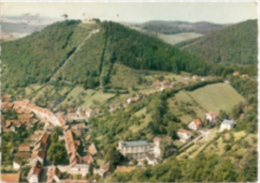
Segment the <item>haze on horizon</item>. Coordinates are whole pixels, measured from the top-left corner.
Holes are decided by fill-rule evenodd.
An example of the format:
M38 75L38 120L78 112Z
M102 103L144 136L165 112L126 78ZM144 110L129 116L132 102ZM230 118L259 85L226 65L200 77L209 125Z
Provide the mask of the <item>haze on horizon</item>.
M124 22L141 23L153 20L176 21L180 21L197 22L204 21L223 24L236 23L251 19L257 19L258 15L257 9L258 7L256 2L54 2L6 2L1 5L1 13L3 17L14 16L21 16L26 13L37 14L41 17L51 18L57 20L64 20L61 14L67 14L69 19L98 18L102 20L110 20L118 22Z

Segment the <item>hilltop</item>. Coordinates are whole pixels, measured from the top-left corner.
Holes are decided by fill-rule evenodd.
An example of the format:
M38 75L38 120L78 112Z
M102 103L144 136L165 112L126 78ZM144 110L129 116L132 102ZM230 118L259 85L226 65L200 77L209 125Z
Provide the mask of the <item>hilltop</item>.
M132 68L140 70L155 70L172 72L178 74L182 71L202 75L230 73L232 70L214 66L215 65L161 41L153 37L146 35L113 22L106 22L91 24L85 24L78 20L69 20L71 21L58 22L53 24L38 32L18 40L2 43L2 89L22 87L37 83L42 84L48 82L54 82L58 83L63 82L74 84L80 84L87 88L94 88L100 86L102 87L109 84L114 64L119 63Z
M191 53L214 63L219 63L227 65L248 65L257 63L257 20L247 20L249 21L242 22L208 34L202 37L180 43L176 45L179 49L185 50Z

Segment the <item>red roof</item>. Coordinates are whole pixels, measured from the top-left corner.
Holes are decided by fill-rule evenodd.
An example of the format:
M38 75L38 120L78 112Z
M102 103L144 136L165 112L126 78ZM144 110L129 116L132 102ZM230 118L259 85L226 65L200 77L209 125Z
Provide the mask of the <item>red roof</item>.
M85 163L90 164L94 162L94 158L93 160L92 156L89 155L87 156L82 157L82 161Z
M28 144L20 144L18 148L18 151L30 151L30 145Z
M209 112L208 114L213 118L218 118L218 114L213 112Z
M201 127L202 126L202 122L198 119L194 119L196 120L193 120L194 124L198 127Z
M96 147L94 143L93 143L89 146L88 150L91 155L95 155L97 152L97 151Z
M178 129L178 132L189 134L192 133L190 131L183 129Z
M59 122L61 125L62 126L66 124L66 122L63 118L61 114L62 113L57 113L57 117L59 121Z
M233 76L240 76L240 73L239 72L235 72L234 71Z
M161 82L159 80L155 80L157 81L153 82L153 85L156 86L161 86Z
M168 80L164 80L163 83L165 85L169 85L170 84L170 80L166 79Z
M3 180L3 182L18 183L19 181L19 173L1 173L1 183Z
M242 78L247 79L250 77L246 74L244 74L243 73Z

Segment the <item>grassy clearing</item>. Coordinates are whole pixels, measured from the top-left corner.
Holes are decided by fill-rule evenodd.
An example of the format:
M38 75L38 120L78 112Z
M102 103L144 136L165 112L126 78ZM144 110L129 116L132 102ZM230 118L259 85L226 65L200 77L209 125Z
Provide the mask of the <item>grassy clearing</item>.
M84 88L79 86L77 86L73 88L71 92L70 92L62 103L62 105L65 104L70 104L73 100L77 99L77 97L83 90L84 92Z
M83 98L84 102L80 107L83 109L89 108L91 106L96 106L101 104L105 102L110 98L114 96L116 94L108 93L103 93L103 92L99 90L100 91L91 90L93 89L89 89L84 91L84 93L87 95Z
M197 103L198 103L204 108L209 111L212 111L219 112L221 109L226 111L229 112L231 111L232 107L240 102L245 100L241 95L236 92L234 88L233 89L230 85L223 83L217 83L219 84L214 84L203 87L189 93Z
M131 126L129 129L134 133L135 133L144 128L148 125L151 120L151 114L146 114L146 108L144 108L138 111L134 114L135 116L140 117L143 115L145 115L145 118L144 118L140 120L141 122L141 124L140 125L136 125L136 124Z
M164 41L172 45L174 45L180 42L190 40L188 39L193 39L199 37L201 37L203 34L188 32L187 33L183 32L183 33L168 35L163 34L159 34L158 37Z
M200 107L200 105L195 101L193 99L186 91L180 91L173 97L172 97L167 100L169 104L170 111L171 111L180 118L183 123L187 124L194 119L197 118L203 119L206 111Z

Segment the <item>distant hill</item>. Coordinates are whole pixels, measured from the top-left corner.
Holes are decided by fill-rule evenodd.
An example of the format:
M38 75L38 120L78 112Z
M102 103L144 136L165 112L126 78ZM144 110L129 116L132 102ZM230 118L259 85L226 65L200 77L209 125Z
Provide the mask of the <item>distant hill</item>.
M204 75L215 74L220 75L224 73L233 72L232 70L221 67L216 67L215 65L179 49L167 44L156 38L146 35L113 22L105 22L94 24L85 24L78 20L71 20L53 24L40 31L19 40L8 42L2 44L2 88L15 87L23 87L35 83L45 83L50 81L57 82L63 81L75 84L81 84L88 88L93 88L99 86L103 86L109 83L111 73L114 63L119 63L135 69L157 70L173 72L178 74L183 71L200 75Z
M148 31L159 32L157 33L166 34L175 34L183 32L193 32L202 34L206 34L213 31L221 29L227 26L228 25L216 24L208 22L203 22L205 21L193 23L181 21L150 21L145 23L144 23L136 26Z
M34 25L36 24L31 25L23 22L16 23L10 22L3 22L1 23L2 33L2 39L5 40L11 40L23 37L32 33L35 32L39 31L46 27L48 25Z
M219 63L229 65L242 65L257 64L257 20L249 20L248 21L242 22L208 34L202 37L180 43L176 45L178 47L191 53L214 63Z

